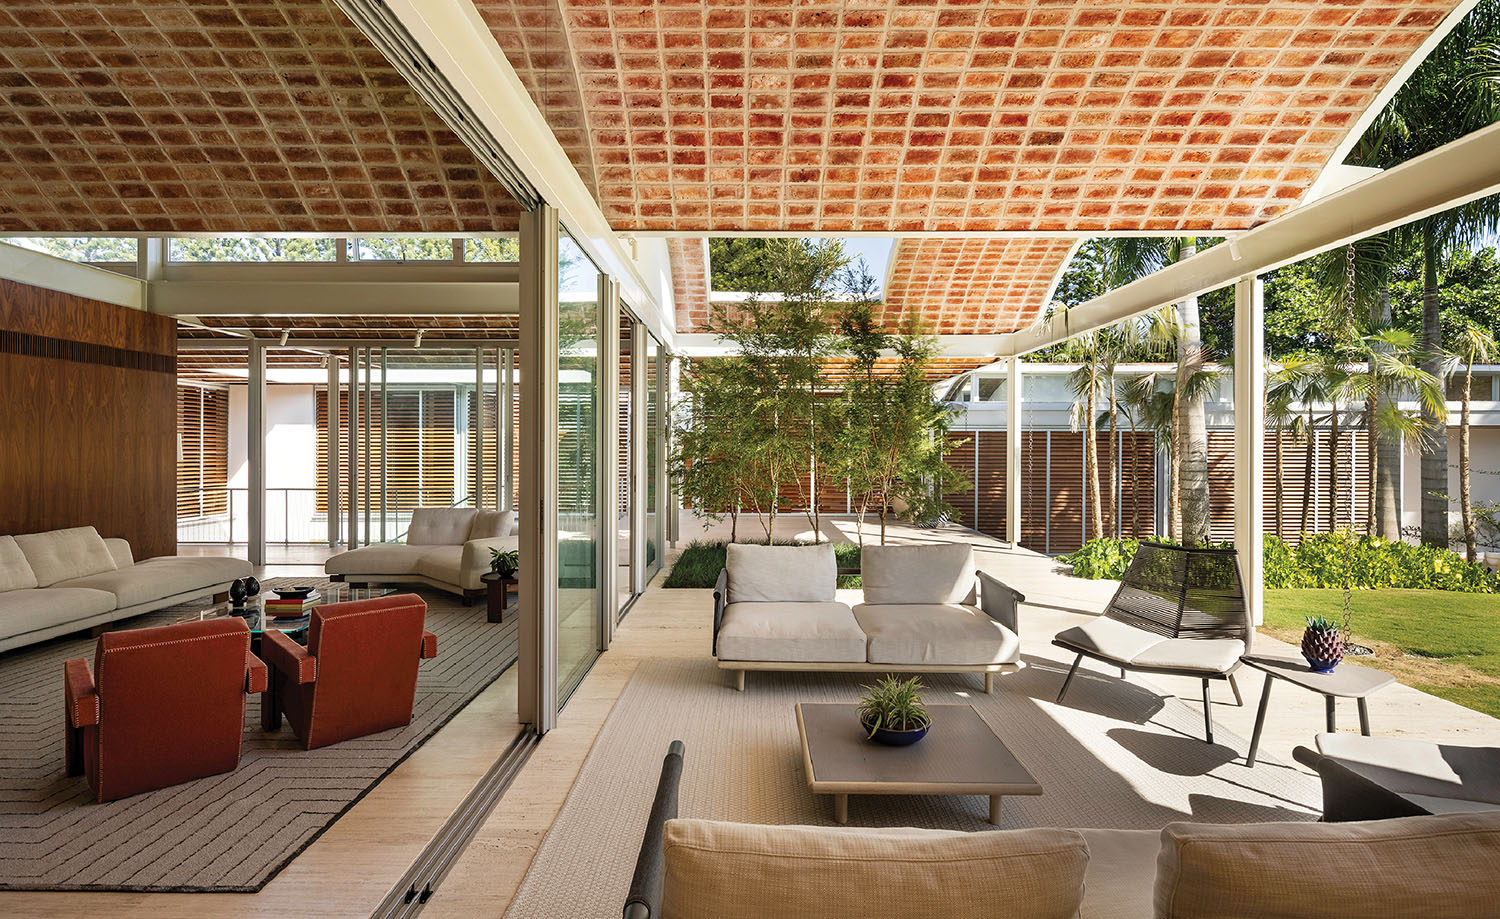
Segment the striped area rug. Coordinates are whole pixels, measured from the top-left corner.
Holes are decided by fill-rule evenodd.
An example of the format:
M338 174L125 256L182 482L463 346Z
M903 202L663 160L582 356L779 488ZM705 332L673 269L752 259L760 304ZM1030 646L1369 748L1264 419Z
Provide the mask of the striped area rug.
M516 619L490 625L483 601L467 608L456 596L424 588L418 591L428 603L427 628L438 636L439 657L422 663L411 725L311 751L302 750L287 725L272 735L260 731L259 696L249 696L243 753L239 770L101 805L94 804L85 779L64 776L63 661L79 656L93 661L95 640L75 636L0 655L0 889L183 892L256 892L340 816L513 663L517 653ZM204 606L201 601L121 622L120 629L176 623ZM327 581L283 578L265 582L270 587Z

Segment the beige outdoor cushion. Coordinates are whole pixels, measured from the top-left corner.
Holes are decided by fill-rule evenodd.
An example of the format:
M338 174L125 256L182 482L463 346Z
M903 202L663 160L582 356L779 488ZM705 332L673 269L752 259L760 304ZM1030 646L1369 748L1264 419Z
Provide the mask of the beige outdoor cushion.
M731 544L727 547L728 599L729 603L752 602L829 602L835 599L837 576L836 558L831 544L824 543L816 546L765 546L749 544Z
M124 568L60 582L54 586L61 588L83 588L106 591L116 596L118 608L133 607L176 595L201 591L251 575L252 569L248 561L227 557L158 557Z
M418 508L413 511L406 538L407 545L460 545L468 539L476 511L468 508Z
M861 576L865 602L870 604L955 603L974 603L976 572L972 547L965 543L913 546L865 546L861 554Z
M839 602L795 602L779 603L762 602L758 603L731 603L725 609L717 642L717 658L721 660L795 662L864 662L866 658L866 639L848 606Z
M908 829L861 830L739 824L680 819L667 822L663 844L666 865L662 905L662 919L767 919L771 917L804 917L820 919L866 919L881 916L920 919L1074 919L1082 897L1088 851L1082 836L1073 830L1041 829L973 833Z
M1234 668L1246 650L1244 642L1238 639L1163 639L1136 654L1129 663L1142 667L1224 673Z
M361 547L331 556L325 562L325 570L328 574L349 575L412 575L418 573L418 566L426 552L431 551L431 547L409 544L381 543Z
M38 585L36 577L23 552L12 536L0 536L0 592L36 588Z
M475 512L467 538L471 540L506 537L514 534L516 523L516 515L514 511L479 510Z
M40 587L46 587L58 582L116 569L116 564L108 548L93 526L64 529L16 536L15 540L25 555Z
M1055 639L1077 649L1127 663L1138 654L1164 639L1160 636L1108 618L1100 617L1083 625L1069 628L1058 633Z
M853 616L868 638L867 659L869 663L896 664L970 665L1012 663L1019 661L1019 639L1015 634L977 609L954 604L906 604L886 605L865 603L853 607Z
M115 595L104 591L88 589L47 588L14 590L0 593L0 637L10 637L77 621L112 611L118 607Z
M1358 823L1274 823L1231 826L1173 823L1162 831L1155 892L1155 914L1158 919L1346 919L1350 917L1408 917L1426 919L1468 919L1496 915L1500 899L1500 813L1416 817Z

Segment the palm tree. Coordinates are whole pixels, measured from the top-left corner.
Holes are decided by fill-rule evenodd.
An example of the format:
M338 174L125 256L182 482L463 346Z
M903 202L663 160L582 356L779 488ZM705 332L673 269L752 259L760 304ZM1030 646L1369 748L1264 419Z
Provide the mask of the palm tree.
M1310 514L1314 491L1313 485L1316 444L1316 404L1328 398L1319 362L1314 359L1301 359L1294 369L1290 361L1283 361L1283 370L1294 375L1295 384L1305 411L1305 422L1301 425L1305 438L1305 450L1303 476L1303 499L1298 533L1305 534L1310 532Z
M1477 558L1477 535L1470 493L1470 404L1472 392L1472 370L1475 362L1492 360L1497 352L1497 343L1494 334L1470 322L1459 332L1454 353L1464 361L1464 379L1461 394L1461 407L1459 433L1460 508L1467 561L1474 562Z
M1416 335L1408 330L1379 326L1360 341L1367 369L1349 380L1350 393L1364 396L1364 425L1370 447L1367 460L1369 481L1376 487L1386 472L1393 479L1397 470L1386 465L1399 462L1399 449L1407 442L1425 443L1430 440L1424 418L1430 416L1446 419L1446 405L1439 381L1420 366L1423 356L1417 347ZM1367 531L1388 538L1399 538L1388 535L1375 501L1371 501L1366 522ZM1398 400L1414 393L1421 407L1417 414L1399 408ZM1394 443L1398 452L1394 461L1380 447L1386 443Z
M1064 352L1070 359L1080 362L1080 367L1067 377L1069 388L1084 401L1073 404L1072 421L1074 430L1083 430L1086 474L1089 491L1088 500L1090 511L1091 539L1100 539L1104 537L1097 437L1097 398L1101 389L1101 378L1104 372L1103 345L1103 333L1095 330L1069 340Z
M1130 405L1133 430L1137 419L1144 427L1152 432L1156 450L1167 454L1170 468L1175 468L1173 431L1176 399L1171 387L1172 379L1162 374L1153 372L1140 375L1126 385L1126 403ZM1180 519L1175 512L1176 487L1174 482L1169 494L1173 503L1173 510L1168 513L1168 537L1174 540L1178 539ZM1134 535L1140 536L1139 520L1137 515Z
M1302 415L1294 407L1299 397L1303 359L1294 358L1284 361L1268 373L1265 414L1275 433L1274 503L1276 520L1274 535L1279 539L1284 538L1284 456L1286 436L1289 430L1300 439L1305 430L1301 423Z
M1494 81L1495 47L1500 40L1500 3L1488 2L1475 7L1443 40L1404 83L1356 147L1351 158L1353 164L1389 168L1500 121L1500 82ZM1443 333L1438 281L1447 255L1500 229L1500 197L1490 196L1413 222L1399 230L1403 238L1421 247L1423 266L1423 315L1420 346L1425 356L1422 369L1444 383ZM1447 441L1443 436L1422 453L1422 542L1445 547L1449 541L1447 499ZM1435 429L1442 421L1431 413L1424 420Z

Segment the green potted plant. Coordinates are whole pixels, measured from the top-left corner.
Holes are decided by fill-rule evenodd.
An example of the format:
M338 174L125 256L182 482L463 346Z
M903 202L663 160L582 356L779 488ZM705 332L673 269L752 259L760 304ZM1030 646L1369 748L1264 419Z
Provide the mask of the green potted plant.
M1302 652L1314 673L1331 673L1345 655L1345 637L1339 624L1328 617L1307 618L1307 624L1301 644Z
M495 548L490 548L490 567L493 572L505 578L511 578L515 576L519 567L519 554L517 550L502 551Z
M865 686L866 694L859 700L858 709L860 721L868 738L882 744L897 746L913 744L922 739L931 727L931 717L919 696L923 686L917 676L902 681L891 674L871 686Z

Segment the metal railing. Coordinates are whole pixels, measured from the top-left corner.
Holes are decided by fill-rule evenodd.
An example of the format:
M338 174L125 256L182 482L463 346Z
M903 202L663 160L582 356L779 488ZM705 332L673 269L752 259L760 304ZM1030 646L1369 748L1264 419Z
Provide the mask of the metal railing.
M240 487L223 488L178 489L178 543L223 544L243 544L249 540L248 489ZM266 488L265 493L265 539L268 544L289 545L328 544L327 511L319 508L321 489L305 488ZM409 527L413 509L426 506L442 506L429 489L425 491L389 491L386 496L385 530L387 541L401 541ZM367 534L363 511L356 516L361 545L381 541L381 513L378 503L370 511ZM348 505L342 502L337 512L342 526L347 519ZM471 500L466 497L452 502L451 506L466 506Z

